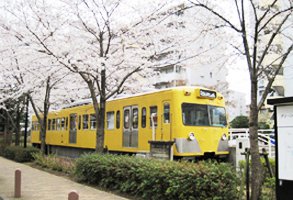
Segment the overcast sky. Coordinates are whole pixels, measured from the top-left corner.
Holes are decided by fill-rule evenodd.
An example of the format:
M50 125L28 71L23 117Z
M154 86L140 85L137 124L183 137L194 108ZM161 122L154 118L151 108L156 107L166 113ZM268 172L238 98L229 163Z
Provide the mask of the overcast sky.
M235 62L236 67L228 67L228 75L227 80L229 83L229 88L232 90L240 92L245 93L246 97L246 104L249 104L250 102L250 86L249 73L246 65L244 60L240 60L237 62Z

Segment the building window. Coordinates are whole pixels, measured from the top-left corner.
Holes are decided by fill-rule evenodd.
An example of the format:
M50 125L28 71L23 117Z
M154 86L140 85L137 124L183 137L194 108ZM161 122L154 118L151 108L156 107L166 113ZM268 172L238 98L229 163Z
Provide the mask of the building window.
M110 111L112 112L107 112L107 129L114 129L114 111Z
M180 73L182 68L181 66L174 66L176 67L175 71L177 72L175 73Z
M284 75L284 68L282 66L279 70L278 75Z

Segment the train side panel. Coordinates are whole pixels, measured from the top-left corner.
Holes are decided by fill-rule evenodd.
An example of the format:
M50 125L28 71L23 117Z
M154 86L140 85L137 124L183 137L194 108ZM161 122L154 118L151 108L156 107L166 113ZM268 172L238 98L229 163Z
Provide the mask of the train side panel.
M150 149L149 140L166 141L174 141L174 156L182 157L189 156L201 156L207 154L220 155L224 155L228 154L227 147L227 142L224 137L228 137L228 131L227 124L216 124L210 125L211 121L211 117L218 117L218 115L213 116L213 113L223 110L225 106L223 97L219 94L213 91L205 89L203 91L207 93L216 94L215 97L203 97L199 95L201 88L181 88L169 89L152 93L137 95L130 97L112 100L107 102L105 120L105 138L104 147L110 151L117 152L142 153L149 153ZM85 149L95 149L96 141L96 125L93 117L94 111L92 105L84 105L66 109L56 112L50 112L48 119L48 127L46 139L46 144L52 146L56 146ZM208 116L209 124L198 124L192 121L200 119L197 116L204 110ZM34 125L32 131L31 141L35 144L40 144L39 130ZM155 127L153 130L151 115L153 118ZM33 126L36 122L36 117L33 117Z
M107 117L105 128L105 144L110 151L135 152L149 152L150 147L148 141L152 140L153 134L151 123L151 112L156 112L157 114L156 120L157 119L154 137L155 140L159 140L170 141L170 126L168 132L163 132L164 126L162 122L163 105L164 101L168 100L174 94L170 91L166 91L162 94L147 94L142 96L115 100L108 102L106 107L107 111L106 116L108 116L114 113L114 126L108 126L109 120ZM120 112L119 129L116 125L117 121L117 112ZM130 120L130 124L129 133L124 133L128 130L125 127ZM132 133L135 128L138 133ZM131 124L135 122L135 126ZM131 114L128 117L128 112ZM168 101L169 103L172 101Z

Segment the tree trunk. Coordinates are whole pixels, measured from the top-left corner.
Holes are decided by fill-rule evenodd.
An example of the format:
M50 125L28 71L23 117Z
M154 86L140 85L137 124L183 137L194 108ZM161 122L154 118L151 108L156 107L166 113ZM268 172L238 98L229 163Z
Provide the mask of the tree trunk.
M104 150L104 134L105 126L104 128L105 120L106 102L104 101L102 102L100 102L100 106L98 122L97 135L96 148L96 152L102 153Z
M105 121L106 103L106 73L104 68L101 72L101 80L100 99L100 109L98 113L98 124L97 129L96 148L96 152L102 153L104 150L104 138L105 126L104 128Z
M28 93L28 97L30 101L36 116L40 125L41 147L41 150L44 155L46 152L46 136L47 122L48 114L50 106L50 97L51 87L54 85L50 86L50 75L47 79L46 88L46 92L44 102L44 110L41 116L33 100L29 94Z
M39 123L40 123L40 127L41 143L41 151L43 155L46 154L46 140L45 142L46 136L46 131L44 125L45 122L43 118Z
M17 104L17 105L15 124L15 146L19 146L20 142L20 130L21 132L20 128L21 130L20 125L20 114L21 116L20 107L20 103Z
M28 114L29 110L28 112L29 103L29 99L28 95L26 95L25 102L25 125L24 129L25 127L24 134L24 148L28 147L27 146L27 140L28 124Z
M51 83L51 78L50 75L47 79L46 88L46 93L44 101L44 108L43 119L42 119L40 124L41 126L41 149L43 154L47 153L46 152L46 138L47 122L48 114L50 106L50 101Z
M9 124L8 114L6 113L5 121L4 132L4 141L5 145L10 145L11 143L11 135L9 130L10 122Z
M249 124L250 142L251 164L251 177L253 177L251 180L251 199L254 200L258 200L258 199L260 195L262 179L262 166L260 160L259 148L258 141L258 119L257 98L257 78L253 78L255 79L251 81L251 98L250 111Z

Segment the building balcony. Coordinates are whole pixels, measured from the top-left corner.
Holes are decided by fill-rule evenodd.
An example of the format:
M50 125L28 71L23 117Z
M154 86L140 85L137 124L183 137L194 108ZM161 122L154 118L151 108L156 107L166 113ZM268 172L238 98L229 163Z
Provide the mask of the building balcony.
M184 81L186 80L186 76L185 73L181 73L171 72L173 73L161 74L157 77L157 78L155 82L157 83L160 82L171 82L175 80L184 80Z

